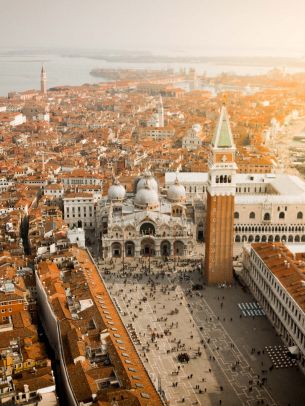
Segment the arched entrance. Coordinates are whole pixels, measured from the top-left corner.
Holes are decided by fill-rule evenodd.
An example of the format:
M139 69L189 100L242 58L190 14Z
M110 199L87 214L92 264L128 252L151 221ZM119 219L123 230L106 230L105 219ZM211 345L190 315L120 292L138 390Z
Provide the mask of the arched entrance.
M140 227L140 234L143 235L155 235L155 227L152 223L144 222Z
M185 255L184 254L185 245L184 244L182 241L174 241L173 245L174 249L174 255L181 256Z
M160 249L161 256L167 256L171 255L171 245L169 241L165 240L161 242Z
M134 242L130 241L126 241L125 244L125 253L126 257L133 257L135 254L135 246Z
M154 256L155 254L155 245L154 240L153 240L149 238L146 238L142 240L141 245L141 255L144 256Z
M122 250L121 245L120 243L116 242L114 242L111 247L112 257L121 257Z
M198 241L202 241L203 243L204 239L204 227L202 223L200 223L198 224L197 233L197 239Z

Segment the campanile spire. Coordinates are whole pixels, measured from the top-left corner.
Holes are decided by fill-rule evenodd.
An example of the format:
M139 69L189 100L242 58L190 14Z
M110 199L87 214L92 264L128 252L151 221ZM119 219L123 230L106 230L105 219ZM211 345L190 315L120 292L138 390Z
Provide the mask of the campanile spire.
M42 94L46 94L47 92L47 77L45 69L43 64L42 63L40 78L40 90Z
M224 104L221 109L220 115L210 147L210 152L208 164L209 170L207 193L206 247L205 256L205 274L208 284L231 283L233 276L233 239L234 217L234 204L236 188L235 178L237 167L235 161L235 154L236 150L231 129L227 111Z

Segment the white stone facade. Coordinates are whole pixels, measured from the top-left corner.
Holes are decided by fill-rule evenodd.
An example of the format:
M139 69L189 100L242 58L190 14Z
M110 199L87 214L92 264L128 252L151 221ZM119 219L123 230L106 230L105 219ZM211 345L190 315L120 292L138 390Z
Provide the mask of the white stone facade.
M188 150L194 150L202 146L203 141L202 140L202 129L200 125L198 124L194 124L191 129L187 131L187 133L182 139L182 148L186 148Z
M242 277L265 311L268 317L284 341L289 346L296 346L298 349L298 357L300 366L304 372L305 358L305 315L304 310L292 295L269 267L256 250L252 247L247 247L244 251L244 269L242 272ZM288 261L284 257L275 246L269 245L270 258L274 257L274 259L277 263L276 267L282 267L286 274L293 278L293 265ZM299 284L298 291L304 290L305 284L305 280L303 276L303 280L298 278L294 278L294 289Z
M261 242L270 241L305 242L305 185L304 181L296 176L281 174L235 174L235 185L236 189L235 198L234 228L235 234L235 242ZM208 173L180 173L170 172L165 174L165 187L168 189L175 181L176 177L185 188L188 199L200 198L205 202L208 183ZM218 184L220 189L225 185Z
M70 228L74 227L78 227L86 229L95 229L96 225L97 202L95 200L92 194L80 194L74 193L76 194L68 194L64 196L64 219L67 224Z
M83 228L72 228L74 229L69 229L67 233L67 237L72 244L76 243L80 248L85 248L85 232Z

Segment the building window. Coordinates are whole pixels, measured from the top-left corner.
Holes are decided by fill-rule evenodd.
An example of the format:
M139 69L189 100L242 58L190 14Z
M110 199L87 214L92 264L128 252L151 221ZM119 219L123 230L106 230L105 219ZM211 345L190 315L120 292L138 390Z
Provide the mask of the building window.
M234 219L239 219L239 212L234 212Z
M297 219L303 219L303 213L302 212L298 212L297 215Z
M265 213L264 216L264 221L269 221L270 219L270 213Z
M250 219L255 219L255 213L253 212L251 212L249 216Z
M285 219L285 213L284 212L280 212L279 215L279 219Z

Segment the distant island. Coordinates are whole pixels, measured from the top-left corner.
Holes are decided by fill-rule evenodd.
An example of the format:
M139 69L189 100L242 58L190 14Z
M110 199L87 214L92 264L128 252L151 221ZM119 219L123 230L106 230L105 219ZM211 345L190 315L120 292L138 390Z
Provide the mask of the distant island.
M155 55L148 53L133 53L135 52L127 53L128 52L120 53L101 53L97 52L91 53L68 53L61 56L72 58L84 57L96 60L100 60L108 62L140 63L185 63L189 64L210 63L222 65L257 66L284 67L282 66L297 67L305 67L305 58L279 57L267 57L257 56L250 57L230 56L219 56L215 57L205 56L183 56Z

